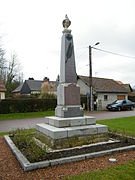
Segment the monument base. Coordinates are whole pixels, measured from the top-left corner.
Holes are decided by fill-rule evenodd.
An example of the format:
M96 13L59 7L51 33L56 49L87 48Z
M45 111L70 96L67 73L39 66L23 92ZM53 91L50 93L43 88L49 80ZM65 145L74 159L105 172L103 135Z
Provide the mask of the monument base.
M48 145L50 148L55 149L59 149L73 147L81 145L84 145L92 143L106 141L109 139L108 136L108 128L106 125L96 124L96 121L94 117L87 116L83 116L83 117L62 118L56 117L48 117L45 119L45 123L39 124L36 125L36 127L37 131L44 135L44 143Z
M72 106L60 106L60 105L56 107L55 110L55 115L58 117L62 117L66 118L71 117L78 117L83 116L83 110L81 106L82 105L78 105L74 106L76 105Z
M38 137L40 141L41 139L41 142L45 144L50 148L54 150L58 150L62 149L75 147L85 145L101 142L105 142L109 140L108 133L90 134L92 135L78 136L73 137L58 139L54 139L50 137L49 137L45 134L42 132L38 131L37 134L37 139Z

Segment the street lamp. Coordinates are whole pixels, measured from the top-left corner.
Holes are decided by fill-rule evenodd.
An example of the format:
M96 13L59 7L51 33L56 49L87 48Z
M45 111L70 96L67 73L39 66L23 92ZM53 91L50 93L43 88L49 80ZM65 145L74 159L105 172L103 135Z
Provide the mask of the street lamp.
M93 46L89 46L89 88L90 92L89 101L89 110L92 111L93 111L93 105L92 100L93 102L92 97L92 48L95 46L101 44L99 42L95 43Z

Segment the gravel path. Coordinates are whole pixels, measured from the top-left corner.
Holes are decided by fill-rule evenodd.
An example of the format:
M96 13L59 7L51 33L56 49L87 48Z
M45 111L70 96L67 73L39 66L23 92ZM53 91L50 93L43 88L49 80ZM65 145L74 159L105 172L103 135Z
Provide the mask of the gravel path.
M81 162L70 163L62 165L35 170L28 172L24 172L21 167L19 163L14 156L6 143L3 137L0 137L0 180L47 180L56 179L54 180L61 179L78 174L85 172L102 169L105 169L111 166L114 166L120 164L125 163L130 160L135 160L135 151L132 151L109 155L102 157L95 158L87 160L79 161ZM116 158L118 162L114 163L111 163L107 160L111 157L112 158Z

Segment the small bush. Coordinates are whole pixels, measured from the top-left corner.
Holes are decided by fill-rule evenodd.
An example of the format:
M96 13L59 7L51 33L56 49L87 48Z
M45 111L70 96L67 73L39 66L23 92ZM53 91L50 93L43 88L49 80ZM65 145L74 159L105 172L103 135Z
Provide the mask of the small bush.
M55 94L49 93L43 93L45 94L41 94L39 97L39 98L44 99L56 99L57 98Z
M12 131L11 139L12 139L14 143L27 159L32 163L32 162L36 162L41 161L46 154L46 149L44 148L42 148L38 146L33 138L34 135L32 134L27 133L27 131L18 130L13 132Z

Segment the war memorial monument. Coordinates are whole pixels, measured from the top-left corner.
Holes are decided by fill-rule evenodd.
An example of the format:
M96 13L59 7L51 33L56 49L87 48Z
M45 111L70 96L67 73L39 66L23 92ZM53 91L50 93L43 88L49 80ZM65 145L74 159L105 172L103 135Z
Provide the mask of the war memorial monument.
M105 125L96 124L96 121L94 117L84 115L83 110L80 103L80 88L77 84L77 78L75 62L74 46L73 37L69 28L71 22L66 14L62 24L64 28L61 43L61 51L60 74L60 81L57 90L57 106L55 109L55 117L45 117L45 123L35 125L37 130L37 131L43 134L46 140L46 144L53 149L59 149L72 147L89 144L91 143L100 142L108 140L108 127Z
M90 116L86 116L83 114L83 110L80 103L80 89L77 84L77 77L75 63L74 48L73 37L69 28L71 22L66 15L63 24L64 29L62 37L61 50L60 77L60 81L57 90L57 106L55 110L55 116L45 118L45 122L41 124L37 124L36 127L37 131L33 134L28 135L28 136L20 134L11 134L4 136L6 141L20 163L24 171L28 171L36 169L65 163L78 161L88 159L93 157L102 156L106 154L113 154L111 153L126 151L135 149L135 139L130 137L123 137L123 135L111 133L108 132L108 127L105 125L96 124L95 118ZM16 146L16 141L20 140L21 148ZM116 159L110 157L109 161L115 163ZM34 141L36 146L31 146L29 145ZM27 137L31 137L31 139L27 139ZM24 144L24 139L27 140ZM24 149L27 151L24 153Z

